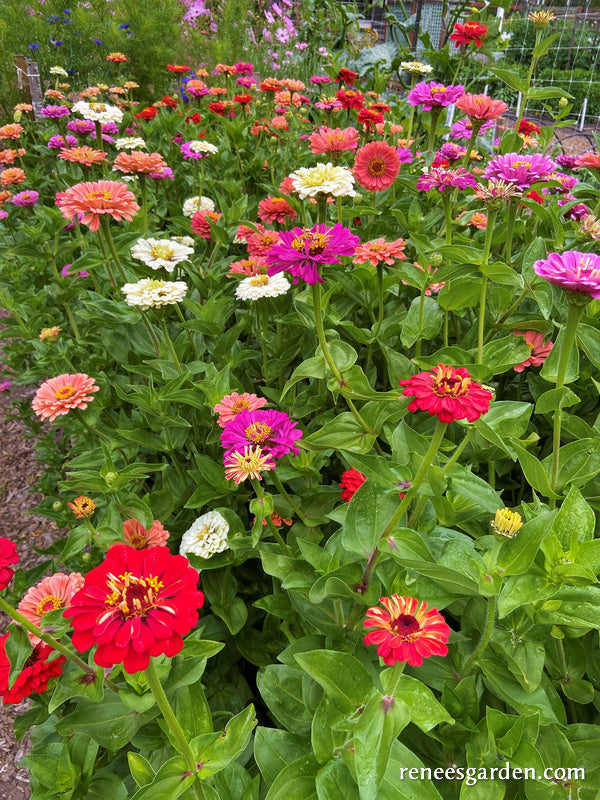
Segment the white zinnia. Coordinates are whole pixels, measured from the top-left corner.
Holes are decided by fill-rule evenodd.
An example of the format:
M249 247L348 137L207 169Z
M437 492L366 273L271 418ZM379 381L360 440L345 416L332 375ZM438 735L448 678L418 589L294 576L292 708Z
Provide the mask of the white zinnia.
M174 236L173 240L179 243L188 247L193 248L195 244L195 242L193 238L189 236Z
M290 284L284 275L280 273L273 276L269 276L265 273L245 278L241 281L236 290L235 294L237 298L245 300L257 300L264 297L276 297L285 293L290 289Z
M433 71L433 67L429 65L424 64L418 61L413 61L409 62L401 62L400 65L402 69L407 71L412 74L417 75L422 75L431 73Z
M157 280L148 278L141 280L134 284L125 284L121 290L126 296L125 300L128 305L140 307L143 311L152 307L157 308L180 302L186 294L187 288L186 282Z
M218 153L218 147L204 140L196 140L188 143L189 150L195 153L209 153L214 154Z
M60 66L54 66L49 69L49 73L52 75L57 75L63 77L68 77L68 74L66 70Z
M183 203L182 212L184 215L190 217L198 211L215 211L215 203L210 198L203 196L194 196L189 198Z
M146 144L144 140L140 137L123 137L115 140L115 147L120 150L132 150L140 148L146 148Z
M119 123L122 121L123 113L118 107L102 103L96 102L88 103L84 101L79 101L73 105L71 110L81 115L84 119L104 123L110 122Z
M203 558L207 558L228 548L227 537L229 525L223 516L218 511L211 511L197 518L188 530L184 533L181 541L179 553L185 556L190 553L197 555Z
M190 247L173 240L160 240L152 238L147 239L139 238L137 242L131 249L131 253L132 257L140 260L155 270L163 268L169 272L173 271L176 264L182 261L189 260L189 255L193 254L194 250Z
M290 177L294 188L302 199L315 196L320 193L329 194L335 197L346 196L354 197L356 193L354 189L354 176L349 168L333 166L330 162L310 168L301 168L292 173Z

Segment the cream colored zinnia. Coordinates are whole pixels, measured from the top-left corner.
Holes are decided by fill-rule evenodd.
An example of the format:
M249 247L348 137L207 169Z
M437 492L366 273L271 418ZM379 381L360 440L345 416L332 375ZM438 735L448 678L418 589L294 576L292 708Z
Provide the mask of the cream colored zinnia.
M249 300L256 300L266 297L276 297L286 293L290 287L290 283L282 273L273 276L269 276L265 273L260 274L243 279L237 287L235 294L238 299Z
M185 245L174 240L160 240L152 238L145 239L141 238L137 240L137 242L131 249L131 253L132 257L143 262L155 270L163 268L169 272L173 271L176 264L182 261L189 260L189 256L193 254L193 248Z
M140 137L123 137L115 140L115 147L119 150L130 150L137 149L146 148L146 144L144 140Z
M180 302L185 296L187 289L186 283L181 281L172 281L156 280L147 278L141 280L134 284L125 284L121 290L125 295L125 300L128 305L140 307L143 311L152 308L158 308Z
M203 196L194 196L189 198L183 203L182 212L184 215L190 217L198 211L215 211L215 203L210 198Z
M330 162L310 168L300 168L289 176L294 188L302 199L322 194L331 195L335 197L348 196L353 197L357 194L354 190L354 176L349 168L333 166Z
M224 517L218 511L211 511L197 518L191 526L183 535L179 551L181 555L193 554L205 558L209 558L214 554L228 549L227 536L229 529L229 525Z

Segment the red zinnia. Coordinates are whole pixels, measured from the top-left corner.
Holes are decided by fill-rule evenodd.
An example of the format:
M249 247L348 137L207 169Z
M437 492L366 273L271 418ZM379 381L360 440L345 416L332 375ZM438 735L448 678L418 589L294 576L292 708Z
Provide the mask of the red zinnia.
M522 118L519 124L518 133L527 135L532 134L538 134L542 131L539 126L532 122Z
M211 229L212 225L216 223L221 218L222 214L218 212L205 210L195 212L191 219L191 227L192 231L201 237L210 241L212 240Z
M483 43L483 38L489 33L486 24L470 21L463 24L457 23L452 34L449 38L456 43L456 48L463 44L468 45L470 42L474 42L479 50Z
M365 627L379 629L366 635L364 641L367 646L373 644L377 645L377 652L387 665L392 666L398 662L407 662L411 666L422 666L422 659L435 655L444 656L448 653L447 643L450 633L450 628L436 608L427 609L428 604L424 601L420 602L415 598L393 595L379 599L386 610L376 607L370 608L367 612L367 618L364 623Z
M258 215L261 221L269 224L278 223L283 224L288 218L291 222L296 218L297 213L289 204L285 199L270 196L259 202L258 207Z
M0 590L6 588L12 579L14 572L9 565L17 563L19 559L17 552L16 544L12 541L5 537L0 537Z
M465 418L471 423L489 410L489 405L492 398L491 392L472 380L467 370L439 364L437 368L429 372L422 372L398 383L404 387L403 395L416 398L410 402L408 409L413 412L423 410L438 417L439 422L446 423Z
M340 102L343 109L351 109L353 108L359 110L364 107L365 103L363 94L357 91L340 89L335 93L336 99Z
M373 141L361 148L356 153L354 166L352 171L357 182L368 191L382 191L388 189L394 182L400 171L400 161L396 149L381 141Z
M159 112L159 109L151 106L147 106L141 111L135 114L134 113L134 117L141 119L150 120L154 118Z
M365 475L351 466L350 469L343 472L341 481L339 485L342 490L341 495L341 499L349 503L354 495L367 479Z
M93 659L98 666L109 667L122 662L127 673L134 673L147 668L150 657L164 654L171 658L183 649L183 637L196 625L198 618L197 609L203 606L204 596L197 588L198 574L183 556L173 556L165 546L139 550L127 545L117 544L110 548L103 563L86 574L84 587L73 596L70 607L63 613L74 629L73 644L80 653L98 645Z
M10 662L5 650L6 642L10 634L6 634L0 638L0 694L3 698L3 705L9 704L17 704L33 693L43 693L48 687L49 681L62 673L62 666L66 660L65 656L61 655L50 661L45 660L54 652L50 646L43 643L36 645L13 684L9 689Z
M191 68L185 65L175 64L171 65L167 65L167 69L175 73L179 74L183 74L189 72Z
M351 86L353 85L358 77L358 73L344 67L342 67L338 73L337 77L335 79L335 83L343 82Z

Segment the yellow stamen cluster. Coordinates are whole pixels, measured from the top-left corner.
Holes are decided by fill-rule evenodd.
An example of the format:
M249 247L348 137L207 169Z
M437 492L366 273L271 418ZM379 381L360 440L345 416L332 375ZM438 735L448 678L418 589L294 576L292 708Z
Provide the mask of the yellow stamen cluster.
M523 524L522 518L520 514L507 508L503 508L496 511L494 519L490 524L495 533L504 538L514 538L517 534Z

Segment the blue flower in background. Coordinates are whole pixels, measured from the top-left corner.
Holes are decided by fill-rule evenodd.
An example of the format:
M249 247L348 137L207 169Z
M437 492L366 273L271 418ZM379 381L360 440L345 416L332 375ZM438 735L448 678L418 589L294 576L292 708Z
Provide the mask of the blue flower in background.
M63 42L62 40L57 40L51 37L50 42L56 46L60 46L64 43Z
M63 9L63 13L67 15L71 14L71 9Z
M68 69L66 70L69 75L76 75L77 73L77 71L72 69Z
M39 48L39 44L35 43L28 45L28 49L35 50L36 50Z
M66 24L70 24L72 21L71 19L67 18L63 19L62 22Z
M125 23L118 26L118 29L120 29L124 30L129 28L130 26L130 24Z
M93 39L93 42L100 46L103 46L103 42L97 39Z

